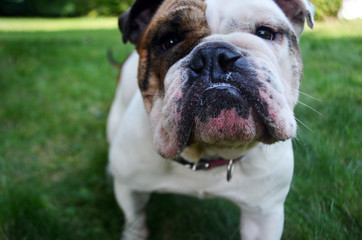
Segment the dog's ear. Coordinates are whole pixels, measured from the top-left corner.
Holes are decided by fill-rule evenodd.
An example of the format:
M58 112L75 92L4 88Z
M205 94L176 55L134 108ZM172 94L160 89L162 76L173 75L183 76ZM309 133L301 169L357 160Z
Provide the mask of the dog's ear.
M294 29L298 36L300 36L304 30L304 25L306 19L308 26L312 29L313 29L314 23L314 14L315 10L313 4L307 0L274 0L277 4L283 11L290 21L293 26Z
M118 24L119 28L123 35L123 42L125 43L128 41L136 45L140 39L141 36L150 22L153 16L163 1L164 0L136 0L130 9L128 10L119 17Z

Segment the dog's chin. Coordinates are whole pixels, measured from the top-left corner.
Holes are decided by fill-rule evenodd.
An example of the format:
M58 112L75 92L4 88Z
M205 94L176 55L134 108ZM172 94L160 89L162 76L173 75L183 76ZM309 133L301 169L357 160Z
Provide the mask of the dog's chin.
M240 116L236 109L223 109L218 116L210 118L206 121L196 118L192 138L187 145L198 143L205 143L209 145L215 145L235 147L236 146L245 146L256 142L260 142L270 144L280 141L284 141L295 136L295 131L292 127L288 127L284 118L282 122L280 119L276 122L262 116L253 108L251 106L248 110L249 113L247 118L240 117Z
M250 143L261 138L261 137L265 131L265 127L264 127L260 118L255 112L252 108L248 109L249 114L247 118L240 117L235 108L231 109L224 109L215 117L209 117L206 121L196 116L195 122L195 126L193 131L193 135L190 143L200 143L228 145L233 144L237 145Z

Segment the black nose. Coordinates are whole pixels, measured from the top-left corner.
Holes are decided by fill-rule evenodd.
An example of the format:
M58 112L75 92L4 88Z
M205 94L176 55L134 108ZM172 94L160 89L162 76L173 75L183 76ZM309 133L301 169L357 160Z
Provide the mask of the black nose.
M193 74L202 75L210 75L214 77L218 78L218 76L226 74L231 71L234 66L235 62L242 57L240 53L236 52L232 47L227 44L219 42L206 43L194 53L191 60L189 65L190 69L195 73Z

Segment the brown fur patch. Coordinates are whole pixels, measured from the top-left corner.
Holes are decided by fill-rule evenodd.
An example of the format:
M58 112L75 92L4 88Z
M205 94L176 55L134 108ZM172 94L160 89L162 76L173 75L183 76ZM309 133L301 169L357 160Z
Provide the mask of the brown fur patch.
M146 110L149 112L156 97L164 95L164 85L163 80L167 72L171 66L191 52L194 47L199 43L202 38L211 34L206 19L205 14L206 4L201 0L166 0L160 7L153 18L142 37L137 47L140 57L138 73L139 85L145 102ZM170 38L176 38L178 43L166 50L163 46L163 42Z

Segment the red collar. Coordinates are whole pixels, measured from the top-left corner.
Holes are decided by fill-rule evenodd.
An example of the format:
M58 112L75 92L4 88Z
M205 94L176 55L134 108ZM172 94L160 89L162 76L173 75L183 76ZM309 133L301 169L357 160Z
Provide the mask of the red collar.
M227 178L228 182L231 179L234 167L233 164L236 162L240 161L243 157L242 155L241 157L229 160L223 159L224 158L215 159L211 160L202 158L197 162L191 162L181 157L180 157L173 159L176 162L194 171L203 170L208 170L213 169L213 168L227 165Z

